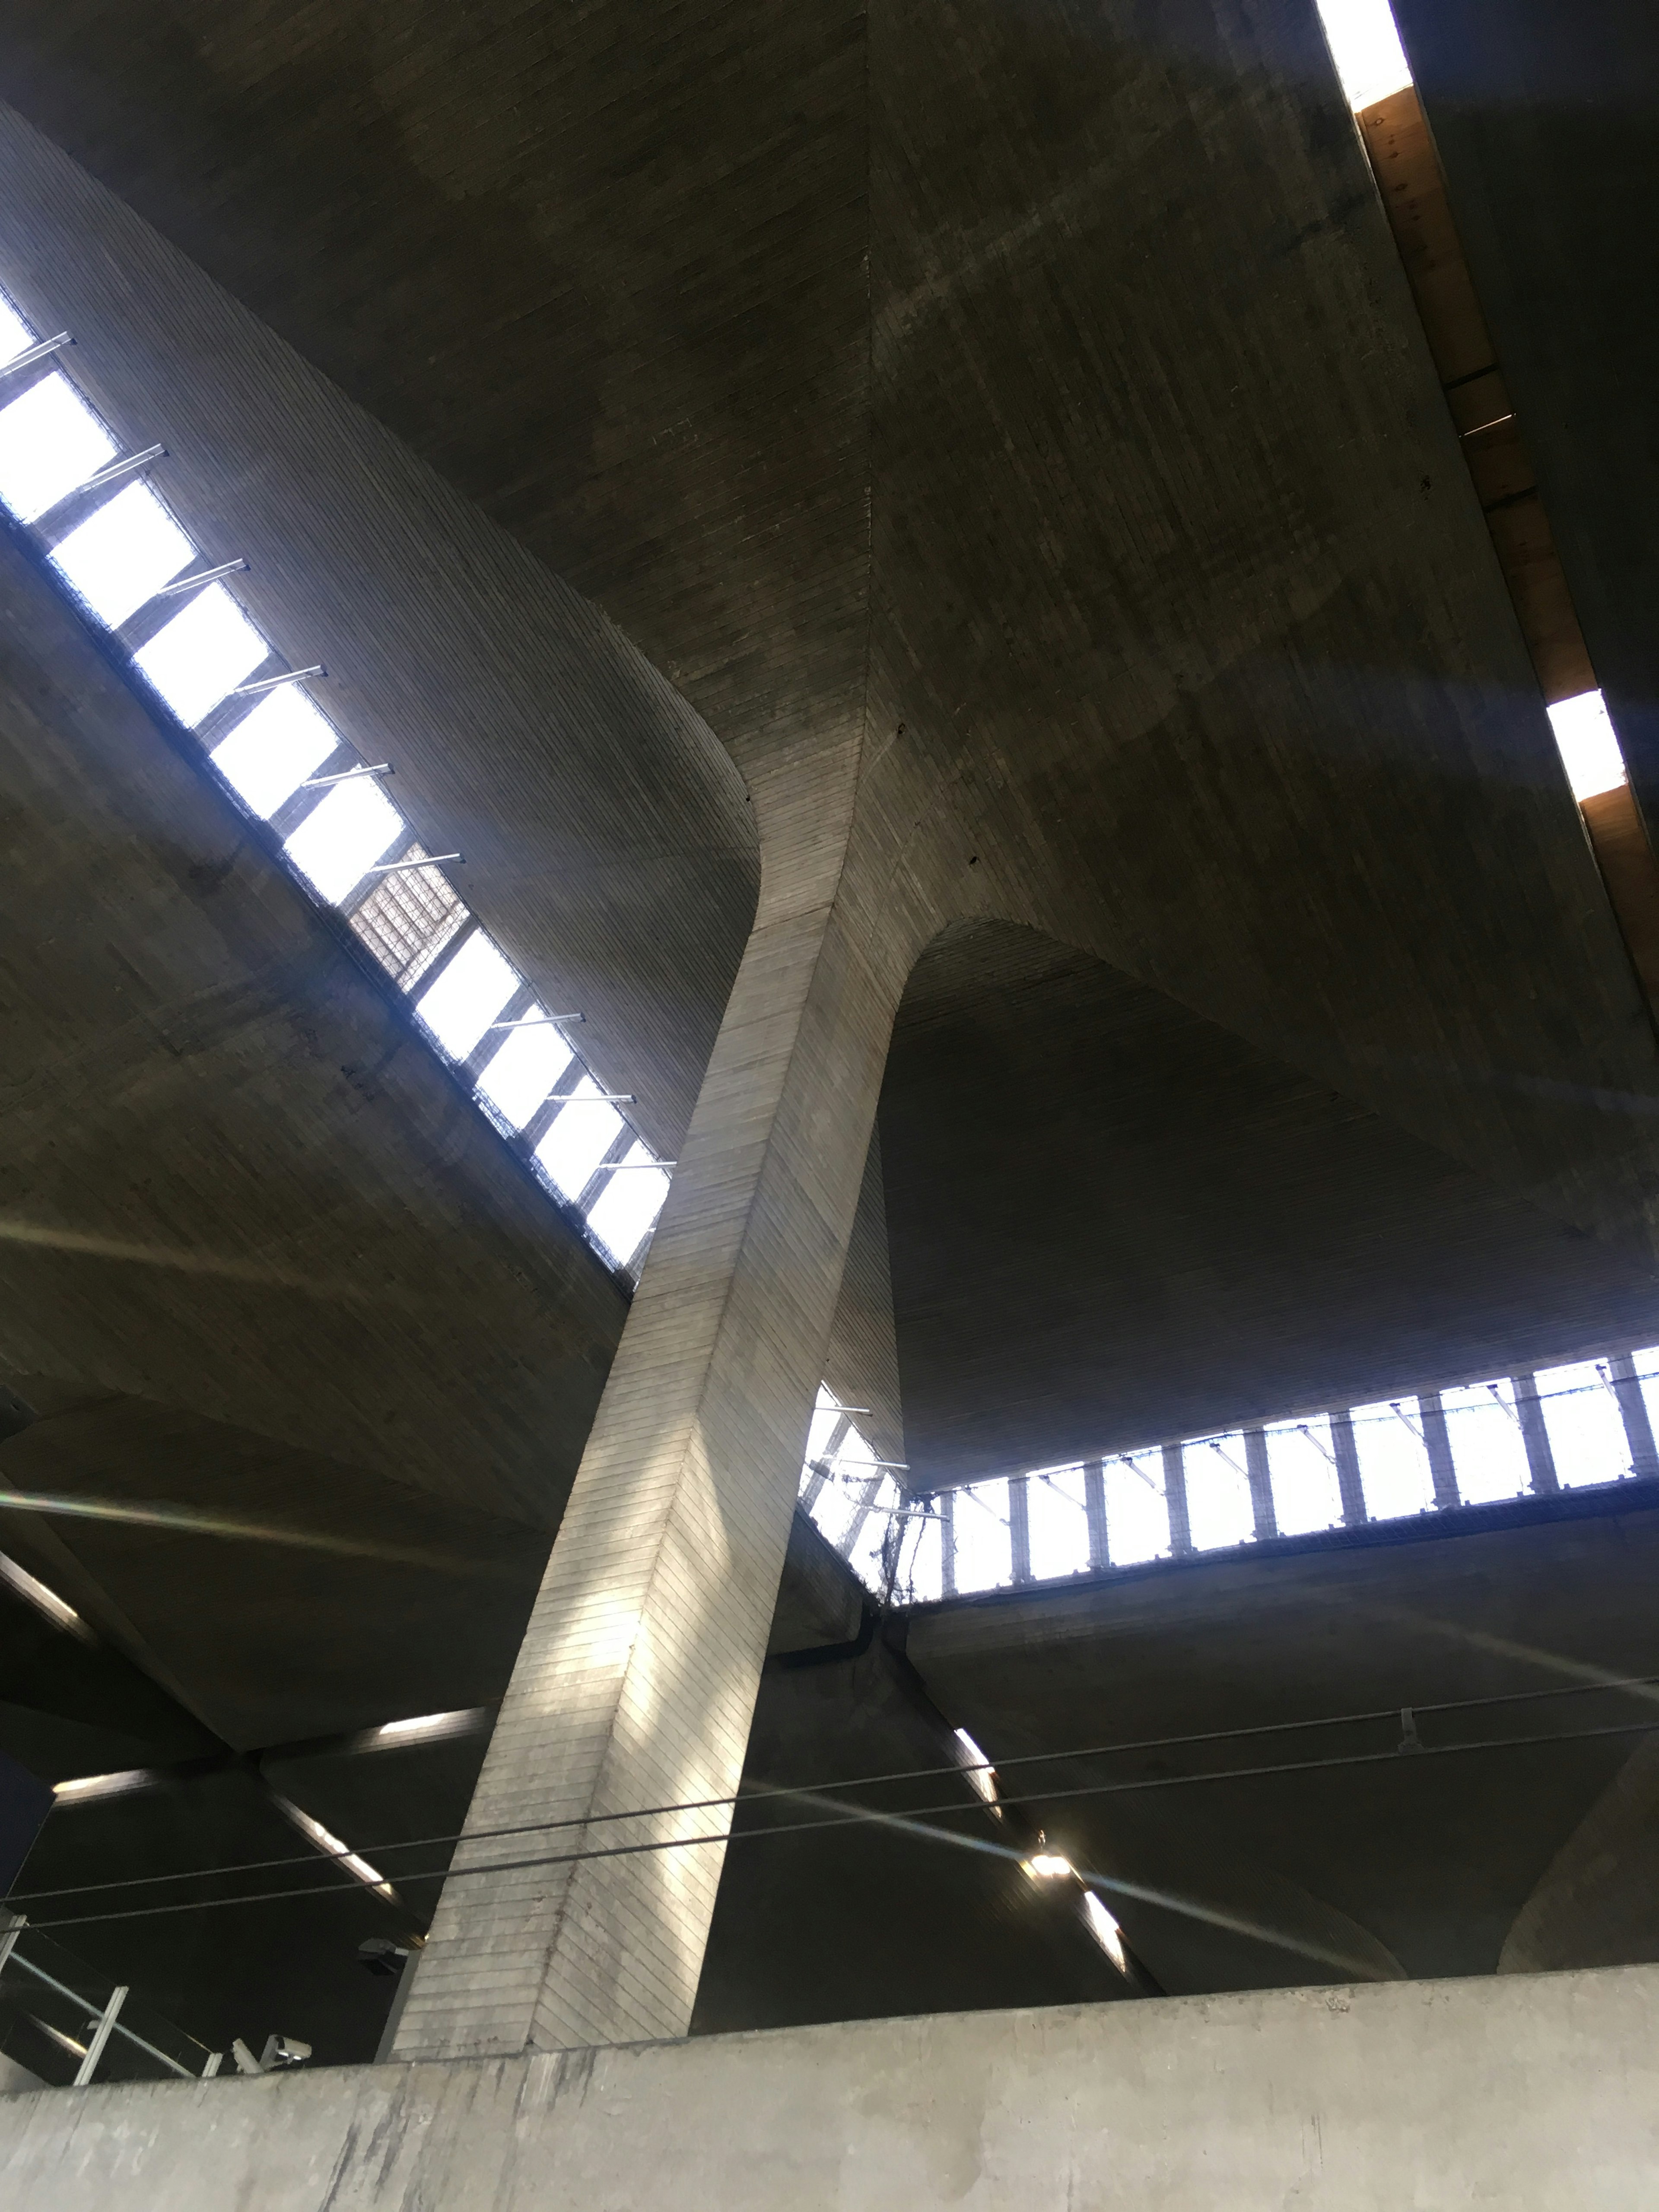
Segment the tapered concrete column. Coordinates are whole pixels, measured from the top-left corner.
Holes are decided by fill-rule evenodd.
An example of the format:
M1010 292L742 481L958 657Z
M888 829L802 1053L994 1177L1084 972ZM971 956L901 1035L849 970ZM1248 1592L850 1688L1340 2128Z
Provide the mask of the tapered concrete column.
M1170 1525L1171 1557L1188 1556L1194 1550L1184 1471L1184 1447L1178 1443L1162 1446L1162 1458L1166 1504Z
M397 2037L395 2057L482 2055L676 2036L688 2028L724 1853L718 1841L627 1853L627 1847L722 1834L724 1807L611 1821L604 1816L730 1797L738 1786L793 1509L800 1466L861 1179L894 1012L915 946L871 942L831 902L757 921L709 1067L667 1204L559 1534L458 1853ZM481 1875L471 1869L621 1847L622 1854Z
M1516 1412L1528 1464L1530 1485L1534 1492L1542 1495L1557 1493L1560 1486L1534 1374L1524 1370L1510 1377Z
M1096 1571L1105 1570L1110 1563L1104 1462L1097 1459L1084 1463L1085 1498L1088 1537L1090 1570Z
M1244 1431L1247 1465L1247 1477L1252 1504L1255 1535L1258 1540L1273 1539L1278 1535L1275 1504L1272 1487L1267 1441L1265 1431L1259 1427Z

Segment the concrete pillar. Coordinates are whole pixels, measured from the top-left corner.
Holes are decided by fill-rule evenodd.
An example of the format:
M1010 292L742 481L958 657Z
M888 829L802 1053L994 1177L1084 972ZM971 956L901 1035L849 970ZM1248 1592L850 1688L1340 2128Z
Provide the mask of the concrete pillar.
M1431 1468L1435 1506L1441 1509L1455 1507L1462 1503L1443 1401L1437 1390L1419 1394L1419 1401L1424 1439Z
M1012 1579L1017 1585L1032 1581L1029 1508L1029 1477L1018 1476L1009 1479L1008 1486Z
M654 1813L728 1797L737 1790L791 1522L799 1474L860 1184L894 1012L918 944L889 943L846 915L836 866L817 871L821 904L802 896L805 869L772 876L787 895L769 916L765 892L623 1337L574 1488L394 2048L395 2057L488 2055L680 2036L688 2027L722 1861L725 1808ZM471 1869L539 1859L495 1875Z
M1165 1499L1170 1527L1171 1555L1176 1557L1190 1555L1194 1550L1184 1474L1184 1448L1180 1444L1167 1444L1161 1448Z
M1560 1486L1534 1373L1524 1371L1510 1377L1517 1415L1528 1465L1530 1486L1535 1494L1553 1494Z
M1246 1468L1253 1510L1255 1535L1258 1540L1276 1537L1279 1533L1272 1488L1267 1440L1265 1431L1258 1427L1244 1431Z
M1344 1524L1350 1527L1363 1525L1368 1518L1351 1412L1346 1408L1333 1411L1328 1417Z
M1632 1476L1649 1479L1659 1476L1659 1454L1656 1450L1653 1431L1632 1357L1629 1352L1614 1353L1608 1363L1612 1386L1619 1406L1631 1454Z
M1096 1459L1084 1464L1085 1501L1087 1522L1090 1570L1098 1571L1109 1566L1109 1545L1103 1462Z

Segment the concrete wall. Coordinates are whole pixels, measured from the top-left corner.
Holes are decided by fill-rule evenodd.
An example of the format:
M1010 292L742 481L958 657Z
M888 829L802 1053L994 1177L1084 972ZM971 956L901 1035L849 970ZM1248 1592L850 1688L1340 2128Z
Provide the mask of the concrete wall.
M582 2205L586 2212L759 2212L967 2205L977 2211L1285 2212L1441 2212L1479 2203L1520 2212L1609 2212L1652 2205L1659 2139L1659 1969L1639 1969L891 2021L514 2059L331 2071L207 2084L49 2092L0 2105L0 2197L12 2212L482 2212Z

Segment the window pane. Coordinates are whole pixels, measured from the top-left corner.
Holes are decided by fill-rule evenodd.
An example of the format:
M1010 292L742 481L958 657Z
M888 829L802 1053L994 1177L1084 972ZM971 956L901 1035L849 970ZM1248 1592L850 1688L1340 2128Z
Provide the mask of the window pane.
M886 1546L897 1525L897 1514L903 1499L890 1475L884 1475L869 1512L847 1553L848 1564L866 1588L878 1595L885 1591L888 1571ZM860 1491L854 1494L860 1504L864 1494Z
M23 522L33 520L116 457L117 445L103 425L62 374L52 374L0 410L0 498Z
M536 1025L514 1030L486 1064L477 1083L477 1090L511 1129L521 1129L544 1100L573 1058L573 1051L556 1025L541 1020L544 1010L532 1004L524 1018Z
M407 825L374 780L364 778L332 787L285 842L289 856L324 898L337 904L362 878L368 868L381 859L394 842L401 843L408 836Z
M1317 0L1333 58L1348 102L1357 112L1413 82L1389 0Z
M867 1486L877 1478L872 1448L855 1425L851 1425L831 1464L830 1478L820 1492L812 1515L816 1523L832 1546L840 1550L845 1543Z
M1170 1534L1161 1452L1127 1455L1107 1463L1104 1470L1109 1553L1113 1565L1130 1565L1164 1555L1170 1548Z
M1235 1546L1249 1540L1254 1535L1255 1518L1245 1468L1245 1449L1242 1432L1233 1432L1223 1437L1188 1445L1184 1455L1191 1535L1195 1550Z
M1584 1362L1539 1371L1536 1381L1558 1477L1564 1488L1618 1481L1631 1472L1630 1451L1618 1405L1596 1363Z
M955 1492L956 1577L957 1590L963 1593L1009 1585L1012 1582L1012 1545L1008 1524L1007 1484L1000 1478L959 1488Z
M1352 1421L1364 1499L1369 1517L1382 1520L1430 1510L1433 1504L1432 1477L1415 1401L1401 1401L1397 1410L1389 1401L1353 1409Z
M1026 1485L1032 1572L1039 1579L1065 1577L1086 1569L1088 1563L1088 1532L1081 1467L1030 1475Z
M587 1214L588 1227L621 1264L629 1263L655 1223L669 1187L667 1172L642 1164L627 1165L608 1175L606 1189L602 1190ZM655 1158L643 1143L635 1143L625 1157L627 1162L649 1163Z
M102 622L117 627L192 562L198 550L149 485L137 482L118 493L52 548L50 557L80 598Z
M210 753L213 763L255 812L267 818L338 748L337 732L298 685L286 685L267 695Z
M435 980L416 1002L416 1011L453 1060L465 1060L520 985L519 975L485 932L478 930L467 939Z
M590 1076L584 1076L568 1103L560 1109L536 1151L535 1157L565 1197L575 1199L590 1179L623 1126L621 1115L610 1104L576 1103L597 1098L598 1086Z
M803 1465L803 1486L811 1474L810 1463L820 1456L836 1424L842 1418L841 1408L825 1385L821 1384L810 1425Z
M185 724L193 727L269 656L268 644L222 585L206 586L187 605L134 655L135 664Z
M1580 801L1615 788L1627 780L1621 749L1607 714L1602 693L1598 689L1549 706L1547 712L1574 798Z
M1528 1489L1529 1477L1524 1446L1513 1411L1512 1394L1508 1383L1476 1384L1442 1393L1459 1493L1465 1503L1480 1503L1518 1496Z
M1287 1425L1267 1431L1269 1464L1278 1527L1284 1534L1308 1533L1340 1525L1341 1504L1328 1419L1322 1416L1304 1424Z
M942 1595L942 1553L940 1524L936 1501L929 1501L925 1514L911 1522L901 1554L898 1592L902 1602L916 1604L935 1601Z
M471 916L441 872L436 866L404 868L380 876L373 890L349 912L349 925L387 972L406 991L411 990ZM425 848L416 842L397 858L404 861L427 860Z
M9 300L0 295L0 362L9 362L37 342L36 335Z

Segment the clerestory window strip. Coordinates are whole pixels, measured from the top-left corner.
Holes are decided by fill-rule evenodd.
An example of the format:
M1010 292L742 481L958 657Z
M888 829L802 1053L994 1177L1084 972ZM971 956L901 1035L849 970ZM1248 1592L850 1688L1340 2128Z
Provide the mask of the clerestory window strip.
M1239 1552L1258 1542L1659 1477L1659 1345L1356 1407L965 1484L931 1497L902 1490L826 1384L817 1395L799 1487L799 1504L865 1586L884 1603L905 1606L1012 1586L1044 1586L1160 1560Z
M459 854L435 854L420 841L384 786L394 764L363 761L307 689L327 671L275 667L281 656L230 586L246 560L211 560L149 478L165 452L155 446L123 455L118 441L64 368L69 333L43 338L9 298L0 292L0 502L43 549L52 574L83 618L112 639L152 693L204 744L204 758L246 811L272 827L290 872L319 902L341 914L365 951L405 994L431 1048L469 1082L477 1105L564 1207L574 1209L589 1240L608 1263L636 1279L667 1192L671 1171L621 1113L633 1096L607 1091L563 1031L581 1015L544 1011L442 872Z

